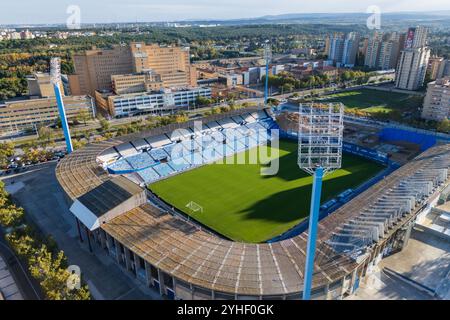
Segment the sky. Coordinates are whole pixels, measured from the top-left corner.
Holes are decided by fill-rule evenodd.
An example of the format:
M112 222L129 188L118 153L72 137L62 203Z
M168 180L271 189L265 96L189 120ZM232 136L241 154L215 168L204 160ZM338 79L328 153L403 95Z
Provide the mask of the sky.
M81 23L87 23L102 22L106 23L125 22L136 22L167 21L197 19L225 19L248 18L289 13L321 13L354 12L365 13L368 7L372 5L378 5L382 12L421 11L433 11L450 10L450 0L324 0L317 1L305 0L0 0L0 25L7 24L65 23L70 14L66 12L68 7L72 5L79 5L81 16Z

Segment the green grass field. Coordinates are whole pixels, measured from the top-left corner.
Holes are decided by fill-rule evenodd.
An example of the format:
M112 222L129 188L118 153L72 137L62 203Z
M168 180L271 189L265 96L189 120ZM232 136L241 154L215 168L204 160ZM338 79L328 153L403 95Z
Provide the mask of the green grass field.
M349 109L356 109L370 113L391 113L392 111L405 112L413 112L417 111L417 108L421 106L423 98L401 93L389 92L366 89L362 89L360 90L356 90L330 95L323 98L324 101L331 102L341 102Z
M207 165L155 183L149 186L150 190L175 207L193 217L217 232L233 240L256 243L265 241L283 233L299 223L309 214L312 181L312 177L301 171L297 165L297 143L290 141L280 141L280 162L278 174L274 176L260 176L261 165L231 165L215 164ZM343 155L343 168L326 177L323 185L322 204L347 189L355 187L378 173L383 167L377 164L355 156ZM203 212L193 212L185 206L192 201L203 207Z

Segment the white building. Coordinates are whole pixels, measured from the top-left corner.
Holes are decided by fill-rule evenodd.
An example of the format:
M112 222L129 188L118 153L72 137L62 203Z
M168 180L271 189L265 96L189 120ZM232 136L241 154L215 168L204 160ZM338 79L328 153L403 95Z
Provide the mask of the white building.
M424 103L422 114L422 118L429 120L441 121L445 119L450 118L450 77L445 77L437 80L428 84L427 94Z
M196 103L197 97L201 96L202 97L211 98L212 92L210 88L196 88L194 89L179 90L175 91L166 89L160 92L139 93L113 96L108 97L110 105L114 117L123 117L132 116L137 114L154 113L162 113L185 108L190 107L194 108Z
M430 49L426 47L407 49L402 51L397 70L396 77L396 87L400 89L411 90L416 90L420 89L423 85L425 79L428 63L430 56Z

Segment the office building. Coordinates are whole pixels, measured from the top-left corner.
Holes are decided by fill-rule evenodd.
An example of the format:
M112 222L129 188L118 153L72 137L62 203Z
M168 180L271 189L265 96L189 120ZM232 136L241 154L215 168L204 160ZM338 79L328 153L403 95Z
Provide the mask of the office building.
M22 133L29 131L34 131L41 126L55 123L59 116L56 100L53 96L48 98L32 99L11 101L7 101L0 105L0 136L5 136ZM94 118L95 114L94 104L90 96L71 96L64 97L64 101L67 118L70 119L76 117L81 110L87 110Z
M429 120L441 121L450 118L450 77L445 77L437 80L428 84L427 93L424 103L422 113L422 118Z

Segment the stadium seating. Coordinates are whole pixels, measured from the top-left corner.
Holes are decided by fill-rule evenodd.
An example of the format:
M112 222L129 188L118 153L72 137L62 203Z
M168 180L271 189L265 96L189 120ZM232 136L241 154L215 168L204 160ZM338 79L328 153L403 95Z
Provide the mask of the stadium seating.
M174 173L175 171L166 163L162 163L160 164L156 165L152 168L162 177L166 177Z
M164 150L165 149L153 149L149 152L151 156L155 161L160 161L165 159L169 156L168 155Z
M139 139L132 142L133 146L137 149L135 150L141 151L145 149L149 149L151 146L143 139Z
M146 183L150 183L158 180L161 177L152 169L154 168L149 168L138 172L138 174L145 182Z
M126 159L131 166L136 170L140 170L148 167L155 163L155 162L150 156L147 152L144 152L127 158Z
M134 170L132 166L130 164L126 159L122 159L118 161L117 161L108 167L110 169L114 171L121 171L119 172L126 171L130 171Z
M191 128L177 131L173 134L162 135L140 139L116 147L117 152L105 155L104 159L114 163L108 166L110 173L117 173L121 174L135 172L148 184L173 174L182 172L191 168L214 162L221 159L257 146L267 144L267 140L271 138L268 130L278 127L275 121L262 111L242 115L211 122L202 126L202 131L195 131Z
M137 154L138 152L133 145L130 144L132 143L126 143L115 147L118 153L123 157L128 157Z
M146 138L145 140L150 144L152 148L159 148L163 146L171 144L173 142L165 135L158 135L160 136L150 137Z

